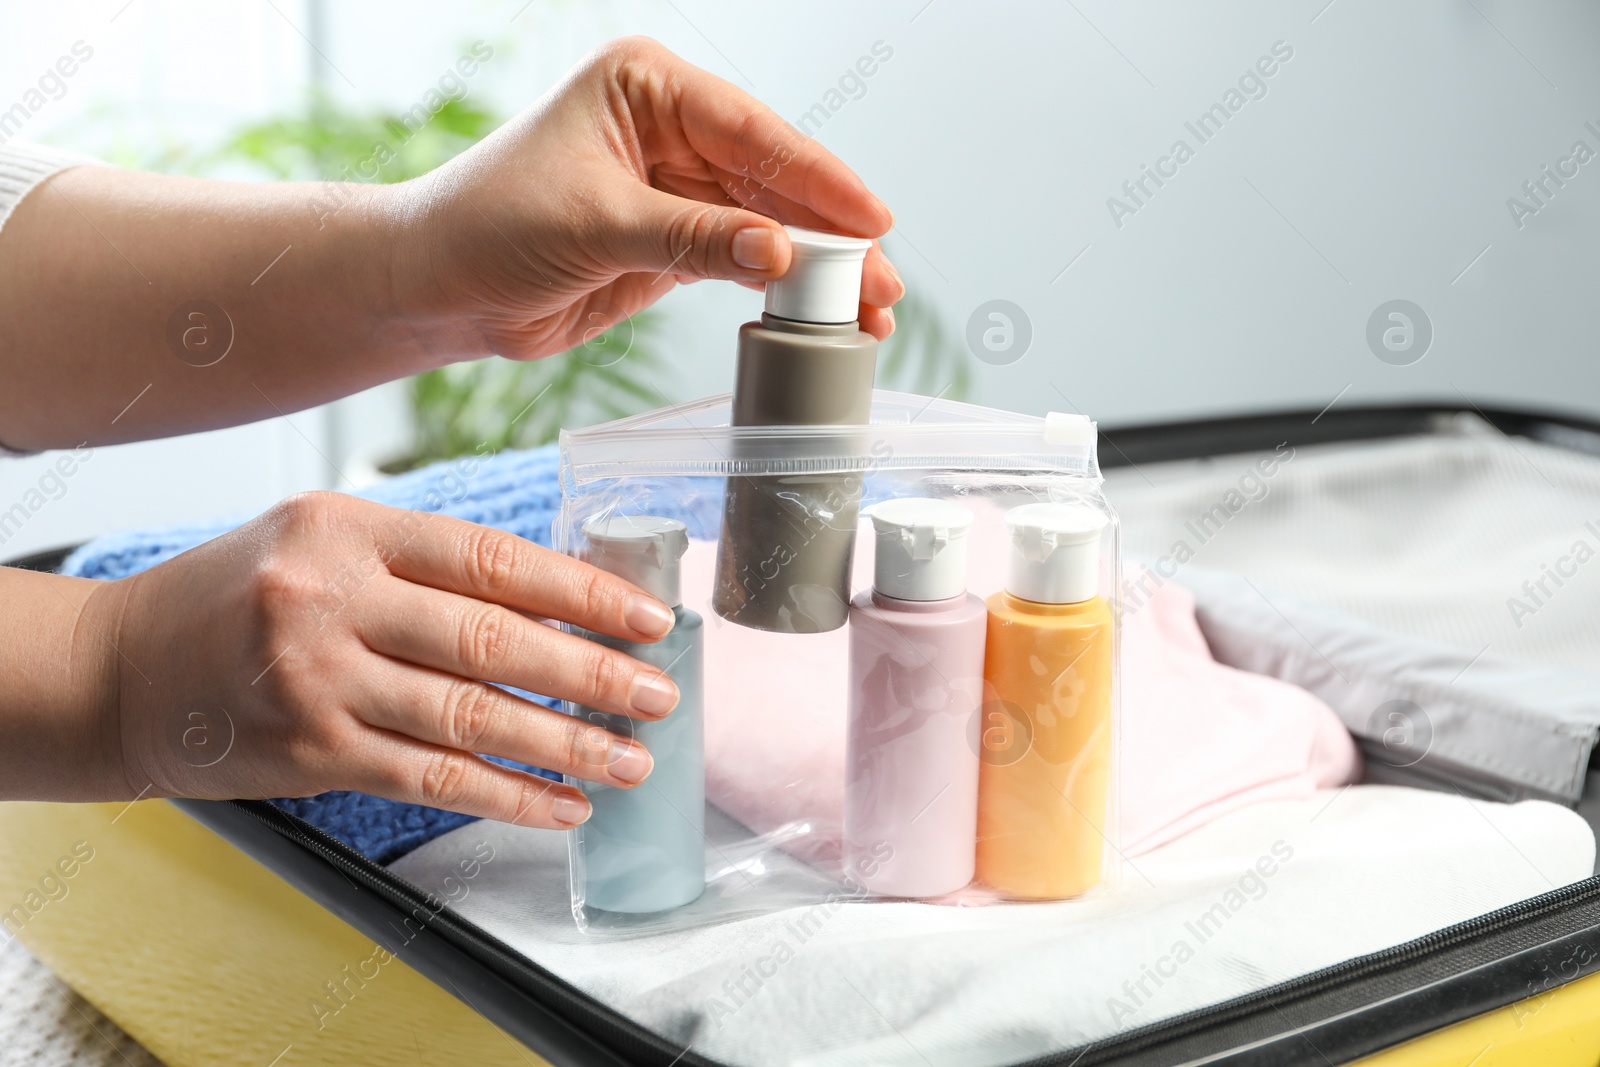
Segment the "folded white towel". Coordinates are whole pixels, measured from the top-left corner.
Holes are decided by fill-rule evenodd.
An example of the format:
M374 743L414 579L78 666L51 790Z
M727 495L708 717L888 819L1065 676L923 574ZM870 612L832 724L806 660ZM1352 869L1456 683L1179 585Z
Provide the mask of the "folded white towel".
M560 834L484 822L461 827L402 858L390 869L424 889L445 894L445 879L489 844L493 849L457 910L536 962L665 1037L725 1063L772 1065L1003 1064L1093 1041L1388 947L1588 876L1594 864L1594 836L1587 824L1567 808L1534 800L1506 806L1439 792L1357 785L1299 801L1268 802L1237 811L1133 861L1118 888L1102 898L1056 903L959 908L903 903L849 903L785 911L706 928L617 939L578 933L568 907L565 842ZM773 866L797 862L772 852Z

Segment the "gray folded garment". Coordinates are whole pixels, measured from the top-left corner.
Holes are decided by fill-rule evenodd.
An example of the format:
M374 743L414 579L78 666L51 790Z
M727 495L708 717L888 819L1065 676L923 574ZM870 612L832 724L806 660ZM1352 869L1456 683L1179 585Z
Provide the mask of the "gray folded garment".
M1504 436L1477 417L1444 418L1436 434L1155 464L1109 472L1106 492L1121 516L1124 548L1150 561L1125 567L1125 610L1135 610L1159 579L1194 588L1202 628L1218 660L1243 669L1271 674L1309 689L1331 705L1366 749L1370 779L1455 789L1495 799L1542 798L1577 803L1600 722L1600 608L1600 463L1587 436L1563 446Z
M1257 584L1242 576L1189 566L1178 579L1196 594L1197 619L1216 659L1237 668L1278 677L1311 691L1334 709L1365 750L1368 781L1447 788L1502 801L1536 798L1576 804L1582 795L1590 755L1600 728L1600 687L1594 678L1574 671L1485 653L1478 655L1427 639L1389 632L1354 617Z

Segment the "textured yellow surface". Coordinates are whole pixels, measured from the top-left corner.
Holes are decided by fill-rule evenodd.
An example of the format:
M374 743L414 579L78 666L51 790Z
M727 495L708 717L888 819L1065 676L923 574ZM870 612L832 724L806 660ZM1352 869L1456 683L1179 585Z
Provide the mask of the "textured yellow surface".
M329 1064L400 1065L547 1065L468 1007L398 960L374 964L374 943L166 802L144 801L125 808L121 805L0 804L0 918L51 968L171 1067L251 1064L276 1067ZM1592 975L1359 1061L1363 1067L1587 1067L1600 1065L1600 977ZM343 983L339 1001L328 995L328 982Z
M1356 1062L1362 1067L1596 1067L1600 1062L1600 974L1595 974L1561 986L1553 977L1551 987L1514 1004L1462 1022Z
M210 1065L318 1065L546 1064L460 1001L394 958L383 963L372 941L164 801L146 801L131 805L0 804L0 920L52 969L171 1067ZM340 986L338 1000L328 993L328 981Z

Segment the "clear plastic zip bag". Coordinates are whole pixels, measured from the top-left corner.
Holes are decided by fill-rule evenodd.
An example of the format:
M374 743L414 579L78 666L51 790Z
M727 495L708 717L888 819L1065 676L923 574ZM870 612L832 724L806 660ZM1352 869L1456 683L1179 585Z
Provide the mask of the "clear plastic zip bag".
M568 835L573 913L581 930L621 934L695 926L788 908L879 898L959 904L1062 899L1107 892L1120 880L1117 823L1119 553L1117 519L1102 492L1093 423L1080 416L1035 417L878 390L868 426L731 427L726 394L562 435L562 507L553 536L557 548L626 577L674 606L678 625L657 645L610 644L668 673L683 693L679 706L662 721L635 720L568 703L567 712L646 745L656 765L631 791L575 780L595 805L591 819Z

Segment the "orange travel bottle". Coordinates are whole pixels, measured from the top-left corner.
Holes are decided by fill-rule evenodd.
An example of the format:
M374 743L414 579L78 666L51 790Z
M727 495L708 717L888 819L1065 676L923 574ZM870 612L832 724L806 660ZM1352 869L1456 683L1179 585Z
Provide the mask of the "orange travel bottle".
M1113 622L1110 606L1097 593L1101 538L1109 522L1104 514L1082 504L1040 503L1016 507L1005 514L1012 541L1007 587L989 598L981 745L976 879L1008 896L1020 899L1061 899L1081 894L1101 880L1107 840L1112 749Z

